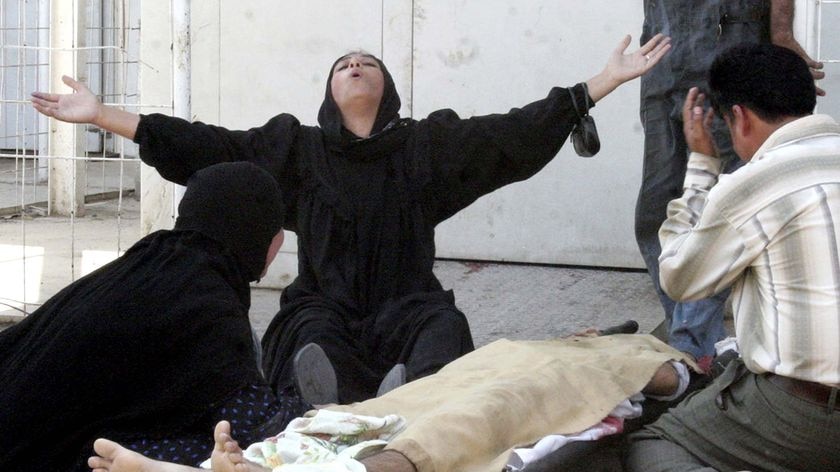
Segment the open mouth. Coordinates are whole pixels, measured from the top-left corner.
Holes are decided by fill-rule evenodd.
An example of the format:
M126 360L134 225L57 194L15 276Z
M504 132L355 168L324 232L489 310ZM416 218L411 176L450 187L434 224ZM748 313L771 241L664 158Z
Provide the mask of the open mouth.
M356 78L361 77L361 73L357 72L353 72L351 75L351 77Z

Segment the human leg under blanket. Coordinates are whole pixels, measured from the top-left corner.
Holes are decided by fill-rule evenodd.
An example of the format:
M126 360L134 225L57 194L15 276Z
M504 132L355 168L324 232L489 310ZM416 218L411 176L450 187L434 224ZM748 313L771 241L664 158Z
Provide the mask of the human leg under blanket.
M669 360L680 358L678 352L649 336L621 335L599 338L585 338L538 342L519 342L501 341L485 347L448 366L436 374L405 385L377 399L350 406L337 406L336 409L377 416L398 413L408 419L409 425L383 452L362 461L369 472L385 471L406 472L417 470L461 471L486 470L488 465L506 461L510 449L549 434L577 432L597 423L619 402L642 389L659 394L672 393L678 381ZM101 472L179 472L192 469L167 468L169 464L151 461L108 442L99 441L97 446L110 445L110 450L96 449L106 464L115 464L110 469L102 465ZM223 422L221 431L217 429L216 450L226 451L230 434ZM228 460L240 464L238 450L228 450ZM246 464L239 468L218 470L247 471ZM117 468L125 463L131 467Z
M386 447L402 453L421 471L444 471L474 472L504 467L514 447L533 443L549 434L574 434L600 422L618 404L646 387L659 371L662 378L654 382L662 393L672 393L675 381L672 369L661 367L666 362L685 359L681 353L648 335L616 335L592 338L574 338L552 341L496 341L458 359L435 374L409 383L383 396L357 404L335 407L340 410L362 415L379 416L397 412L407 420L407 428ZM658 385L659 380L671 378L671 384Z

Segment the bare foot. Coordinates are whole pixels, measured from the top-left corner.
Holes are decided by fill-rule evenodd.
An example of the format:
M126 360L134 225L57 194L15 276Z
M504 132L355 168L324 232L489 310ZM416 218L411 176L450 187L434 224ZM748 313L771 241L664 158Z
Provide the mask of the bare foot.
M211 465L213 472L261 472L271 470L246 460L243 455L243 451L238 444L230 435L231 430L230 425L227 421L221 421L216 426L214 432L214 437L215 445L211 457Z
M88 464L93 472L184 472L201 470L182 465L158 461L146 457L138 453L125 448L115 442L100 438L94 442L94 451L99 455L88 458Z

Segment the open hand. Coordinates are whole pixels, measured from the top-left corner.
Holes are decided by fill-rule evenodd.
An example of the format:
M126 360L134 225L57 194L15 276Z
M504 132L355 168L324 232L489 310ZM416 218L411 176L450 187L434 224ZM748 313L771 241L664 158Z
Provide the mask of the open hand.
M33 92L31 101L35 109L46 116L70 123L95 123L100 113L101 104L88 87L66 75L61 80L75 92L68 94L59 94L40 92Z
M698 87L692 87L687 94L682 113L683 115L683 130L688 148L692 151L700 153L717 158L718 154L712 136L709 130L714 116L714 112L712 108L704 111L705 95L699 92Z
M605 72L620 84L640 76L655 66L670 49L670 38L661 34L657 34L632 54L624 54L631 41L630 35L626 35L612 53L605 68Z
M631 41L631 35L626 35L611 54L606 65L602 71L587 81L590 96L595 103L610 93L622 84L643 74L655 66L670 49L670 38L661 34L657 34L635 52L630 54L624 53Z

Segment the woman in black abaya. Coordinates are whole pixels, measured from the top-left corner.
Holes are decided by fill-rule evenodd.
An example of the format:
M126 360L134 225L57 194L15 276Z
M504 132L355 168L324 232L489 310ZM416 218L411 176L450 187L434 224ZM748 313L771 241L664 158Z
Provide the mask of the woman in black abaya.
M0 334L0 470L52 472L91 470L85 465L95 439L102 436L114 438L149 457L195 466L211 455L213 426L220 420L234 418L235 429L257 441L309 408L290 397L279 403L259 372L247 313L250 306L250 282L261 277L282 242L283 205L276 182L267 172L247 162L217 164L195 173L188 182L174 230L153 232L132 246L123 256L66 287L18 324Z
M668 39L659 35L632 54L623 54L631 41L628 35L611 56L603 72L570 88L553 88L545 98L506 113L462 119L452 110L439 110L420 120L399 117L400 100L390 75L381 60L362 52L343 56L332 66L317 126L301 125L293 115L279 114L262 126L242 132L156 114L141 116L101 105L85 86L67 77L64 81L78 93L66 95L34 93L33 104L43 114L67 121L90 123L139 142L142 159L169 180L180 183L205 166L220 161L247 160L270 171L286 196L287 227L298 235L299 277L282 292L280 310L263 338L264 370L276 392L289 393L294 387L293 356L302 347L312 342L321 346L338 374L338 399L342 404L373 397L382 378L396 364L405 364L408 380L430 374L474 347L466 318L455 304L453 293L443 289L433 272L435 226L493 190L534 175L555 156L579 120L579 113L625 82L645 73L669 50Z

